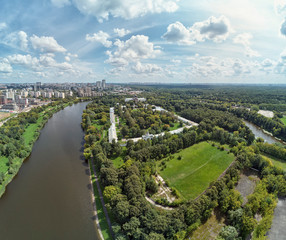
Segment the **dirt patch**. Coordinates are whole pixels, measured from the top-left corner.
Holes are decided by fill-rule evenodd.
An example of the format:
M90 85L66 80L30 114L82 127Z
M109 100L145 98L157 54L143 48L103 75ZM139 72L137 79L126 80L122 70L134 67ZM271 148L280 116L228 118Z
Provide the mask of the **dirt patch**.
M223 226L225 226L225 219L223 215L218 211L214 211L211 217L193 233L189 239L196 240L215 240Z
M256 185L256 183L259 179L258 174L256 171L250 169L246 169L240 176L240 179L235 189L239 191L243 198L243 204L244 206L247 202L247 196L248 196L253 193Z
M263 110L259 110L258 113L264 116L269 118L273 118L274 117L274 113L271 111Z
M153 197L154 199L163 198L167 199L169 203L170 202L171 203L176 200L176 197L172 195L172 190L168 187L163 178L159 175L158 174L155 178L155 180L158 186L159 186L158 191Z
M0 120L6 118L10 116L10 113L2 112L0 112Z
M269 231L267 234L270 240L281 240L286 238L286 227L285 229L286 223L286 200L285 198L283 199L279 199L277 205L276 209L274 211L274 216L271 229Z

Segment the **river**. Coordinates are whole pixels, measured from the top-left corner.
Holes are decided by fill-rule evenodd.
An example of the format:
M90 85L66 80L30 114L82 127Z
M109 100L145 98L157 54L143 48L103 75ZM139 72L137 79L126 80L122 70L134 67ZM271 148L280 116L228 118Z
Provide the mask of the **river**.
M92 192L90 184L89 170L87 165L82 158L82 152L84 134L80 125L82 112L88 103L80 103L69 107L57 113L50 119L42 130L39 138L34 145L33 150L29 158L24 163L15 179L7 187L6 192L0 200L0 239L3 240L74 240L93 240L98 239L91 196Z
M276 139L272 136L270 134L266 134L263 130L254 124L244 120L243 122L244 122L246 126L250 128L251 132L252 131L256 138L260 137L264 139L267 143L273 144L276 143L280 143L278 142L282 143L283 142Z

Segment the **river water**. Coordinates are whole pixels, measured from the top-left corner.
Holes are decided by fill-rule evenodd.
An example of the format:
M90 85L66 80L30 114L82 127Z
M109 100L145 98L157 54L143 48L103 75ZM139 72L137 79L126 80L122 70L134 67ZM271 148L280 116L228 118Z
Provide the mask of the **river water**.
M88 167L84 162L81 155L84 134L80 127L82 111L86 108L87 103L79 103L63 110L57 113L50 119L42 130L39 138L35 144L32 152L21 168L17 176L8 186L6 192L0 200L0 240L6 240L90 240L98 239L91 196L92 192L90 184Z
M251 132L252 131L256 138L260 137L264 139L267 143L273 144L275 143L279 143L280 141L276 139L272 136L263 132L263 130L254 124L244 120L245 125L250 128Z

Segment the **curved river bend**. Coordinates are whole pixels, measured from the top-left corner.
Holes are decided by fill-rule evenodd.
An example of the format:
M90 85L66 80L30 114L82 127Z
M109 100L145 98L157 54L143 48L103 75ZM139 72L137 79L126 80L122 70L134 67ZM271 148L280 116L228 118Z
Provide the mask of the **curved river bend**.
M82 112L88 103L79 103L63 110L57 113L50 119L42 130L39 138L35 144L32 152L29 158L24 163L17 176L8 186L6 192L0 200L0 239L3 240L72 240L91 240L98 239L94 216L88 165L83 162L81 153L84 134L80 125Z

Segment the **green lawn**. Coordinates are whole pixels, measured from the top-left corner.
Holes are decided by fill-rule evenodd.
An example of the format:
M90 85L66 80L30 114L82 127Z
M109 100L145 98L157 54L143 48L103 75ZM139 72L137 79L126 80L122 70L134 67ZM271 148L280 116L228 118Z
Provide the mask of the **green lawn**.
M273 164L274 166L282 168L284 170L286 170L286 162L280 159L274 157L267 154L262 154L262 156L266 159L270 160Z
M23 132L23 136L25 143L25 145L29 145L30 142L34 139L34 135L39 125L39 124L43 119L43 117L40 117L37 121L37 123L29 124L30 125L26 128L24 134Z
M175 187L181 194L185 199L193 199L201 193L208 187L210 182L216 180L231 163L234 159L234 154L228 154L227 151L221 151L214 147L209 143L205 142L201 142L179 152L180 153L173 154L174 158L166 162L167 167L163 170L160 169L159 173L164 179L169 181L171 187ZM178 156L182 156L182 160L178 160Z
M170 127L170 131L175 130L179 128L180 128L180 122L175 122L174 125L174 127Z
M284 123L285 126L286 124L286 116L282 116L284 117L279 119Z
M8 164L7 166L8 162L8 159L6 157L2 156L0 156L0 172L3 172L5 174L8 170Z

